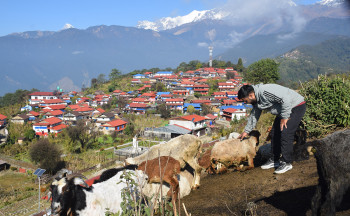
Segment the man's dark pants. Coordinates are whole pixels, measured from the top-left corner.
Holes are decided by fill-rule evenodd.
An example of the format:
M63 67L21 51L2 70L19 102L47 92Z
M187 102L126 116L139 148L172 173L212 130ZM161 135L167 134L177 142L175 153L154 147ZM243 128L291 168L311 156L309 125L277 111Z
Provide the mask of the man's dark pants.
M287 128L284 127L282 132L280 126L281 117L279 116L276 117L271 131L272 138L271 139L271 144L273 156L275 161L279 161L281 153L282 155L282 161L289 163L293 163L293 146L294 136L297 129L305 113L306 109L306 104L302 104L293 108L289 119L287 123Z

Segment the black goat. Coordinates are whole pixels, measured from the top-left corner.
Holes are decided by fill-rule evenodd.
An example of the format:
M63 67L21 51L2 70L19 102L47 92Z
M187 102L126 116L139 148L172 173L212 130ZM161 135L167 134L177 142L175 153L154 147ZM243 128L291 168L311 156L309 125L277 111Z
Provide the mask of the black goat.
M317 163L317 169L319 177L319 182L314 196L312 200L312 216L321 215L326 215L328 216L335 215L336 211L336 207L340 205L344 195L350 187L350 130L336 132L322 139L314 141L310 144L316 148L315 156Z

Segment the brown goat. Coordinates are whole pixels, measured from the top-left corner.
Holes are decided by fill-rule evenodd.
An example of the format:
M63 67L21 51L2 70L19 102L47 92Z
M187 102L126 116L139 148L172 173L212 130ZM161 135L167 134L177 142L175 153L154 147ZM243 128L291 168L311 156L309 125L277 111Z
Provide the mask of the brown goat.
M170 199L174 196L174 200L177 200L177 198L179 190L179 183L177 179L177 176L180 172L181 167L180 166L180 162L173 158L168 156L162 156L159 158L157 158L150 160L142 162L138 167L138 169L146 173L148 177L148 183L161 183L161 178L162 176L162 181L167 183L169 184L171 189L168 191L167 195ZM159 166L160 163L160 168Z

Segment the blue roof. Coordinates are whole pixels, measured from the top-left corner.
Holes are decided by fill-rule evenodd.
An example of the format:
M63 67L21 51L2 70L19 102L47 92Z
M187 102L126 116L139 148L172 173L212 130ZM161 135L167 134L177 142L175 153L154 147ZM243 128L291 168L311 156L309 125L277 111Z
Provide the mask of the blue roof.
M160 71L155 74L173 74L173 72L171 71Z
M186 108L191 105L195 108L200 108L201 106L201 104L199 103L184 103L184 107Z
M225 106L221 106L221 108L219 109L223 110L229 108L239 109L243 109L252 108L252 105L249 105L245 104L243 105L235 105Z
M133 77L140 76L146 76L143 74L137 74L133 75Z
M130 91L126 93L131 94L134 93L132 92L134 91Z
M170 94L170 92L157 92L157 95L168 94Z

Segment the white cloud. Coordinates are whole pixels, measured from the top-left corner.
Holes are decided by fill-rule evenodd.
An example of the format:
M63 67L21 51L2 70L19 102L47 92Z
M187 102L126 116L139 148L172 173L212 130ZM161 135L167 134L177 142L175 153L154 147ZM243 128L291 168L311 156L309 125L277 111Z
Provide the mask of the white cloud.
M5 76L6 81L12 84L12 85L21 86L21 83L17 81L6 75Z
M74 55L83 54L85 52L83 51L73 51L72 54Z
M231 13L226 19L234 25L240 26L245 25L255 25L259 24L270 23L275 28L279 28L284 25L288 25L292 27L294 32L299 32L305 27L306 21L301 15L298 10L294 2L290 0L228 0L227 3L220 9L222 10Z
M204 42L198 42L197 46L202 47L208 47L209 46L208 43Z

